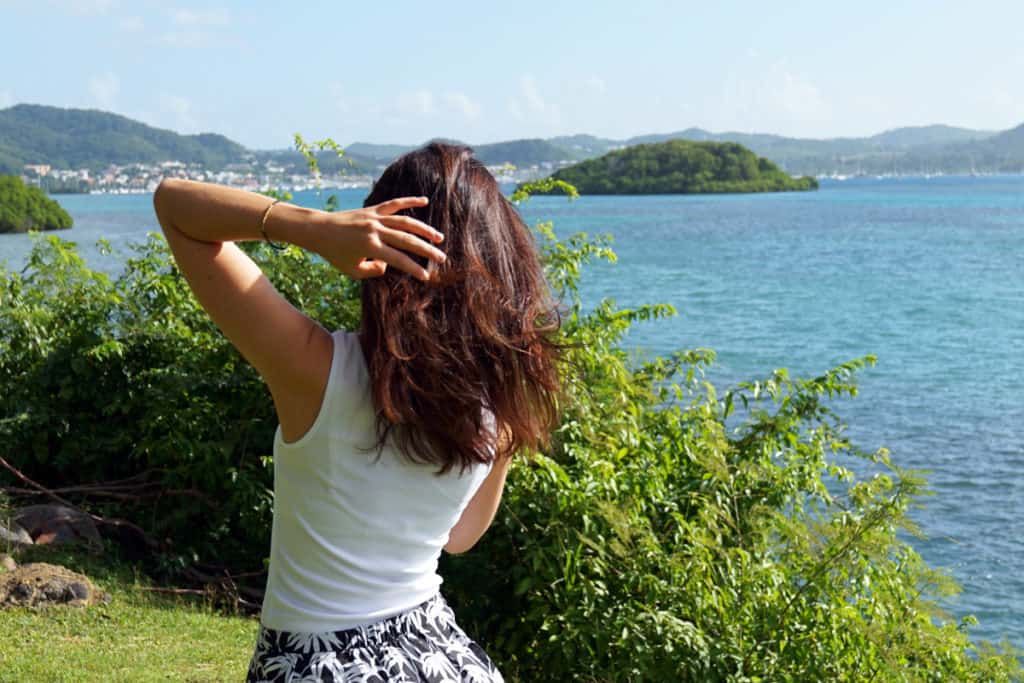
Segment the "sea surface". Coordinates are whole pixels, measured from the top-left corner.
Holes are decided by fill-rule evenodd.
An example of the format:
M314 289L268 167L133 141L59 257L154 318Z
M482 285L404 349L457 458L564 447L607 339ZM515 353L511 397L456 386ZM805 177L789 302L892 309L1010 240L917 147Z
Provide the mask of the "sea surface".
M806 377L865 354L877 354L878 365L861 373L861 396L837 404L855 443L865 451L888 446L897 465L927 471L934 494L913 515L929 537L913 544L932 566L946 568L964 589L948 606L955 615L974 614L981 623L971 631L975 638L1008 640L1024 648L1024 260L1024 176L972 178L942 177L827 181L814 193L713 196L585 197L573 202L557 197L536 197L521 208L528 221L553 220L560 235L580 231L611 234L619 263L593 265L584 272L583 297L590 305L608 296L623 306L665 302L680 310L677 318L636 326L625 342L640 353L662 353L696 347L714 348L719 358L709 377L720 386L765 376L781 366ZM78 242L91 266L116 272L119 263L99 254L93 245L101 237L121 247L156 229L149 195L82 195L57 197L74 218L76 227L59 235ZM27 235L0 235L0 259L21 268L30 245ZM360 206L365 190L339 191L342 209ZM295 201L315 207L321 201L314 193L301 193Z

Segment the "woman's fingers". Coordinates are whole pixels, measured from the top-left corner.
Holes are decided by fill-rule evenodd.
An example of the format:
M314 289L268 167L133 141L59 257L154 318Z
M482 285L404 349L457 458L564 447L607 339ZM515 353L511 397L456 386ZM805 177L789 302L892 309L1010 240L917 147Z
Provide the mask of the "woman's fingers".
M377 216L377 219L381 224L391 228L402 230L419 235L434 242L439 242L443 240L443 234L427 224L417 219L408 216L388 215Z
M386 201L372 207L378 214L393 214L404 209L414 208L427 205L430 201L425 197L403 197Z
M381 260L363 260L355 266L355 277L359 279L377 277L384 275L387 269L387 263Z
M381 246L374 258L379 259L396 268L425 281L429 279L429 273L426 268L420 265L404 252L389 246L385 244Z
M429 243L409 233L383 227L378 233L382 241L386 244L404 251L417 254L442 264L447 256L440 250Z
M401 197L361 210L353 211L352 215L363 220L371 219L360 224L369 231L363 234L371 239L366 252L361 252L373 260L362 260L354 266L354 276L359 277L372 277L383 275L389 265L422 280L429 280L429 272L412 258L411 253L439 263L445 262L446 255L432 244L443 240L442 234L424 222L408 216L394 215L400 211L425 206L430 202L426 197Z

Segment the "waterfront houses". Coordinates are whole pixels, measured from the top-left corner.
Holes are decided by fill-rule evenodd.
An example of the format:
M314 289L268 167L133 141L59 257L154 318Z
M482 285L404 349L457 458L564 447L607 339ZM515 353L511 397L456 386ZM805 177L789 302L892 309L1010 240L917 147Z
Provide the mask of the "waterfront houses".
M23 167L21 177L26 184L39 187L52 194L69 193L151 193L163 178L171 177L216 183L253 191L273 189L293 192L318 187L326 189L370 187L384 165L374 169L372 174L364 171L313 175L304 169L300 172L271 160L259 160L253 158L226 165L216 170L206 168L201 164L171 160L155 163L112 164L102 169L58 169L46 164L30 164ZM561 165L548 163L524 168L517 168L508 163L488 166L498 181L504 183L517 183L545 176Z
M210 182L256 191L270 189L293 191L319 186L325 188L368 187L374 178L366 174L333 174L316 177L308 173L297 173L271 161L258 161L254 159L229 165L217 170L209 169L200 164L170 160L157 163L112 164L102 169L56 169L46 165L25 165L21 175L24 183L37 186L51 193L148 193L153 191L163 178L171 177Z

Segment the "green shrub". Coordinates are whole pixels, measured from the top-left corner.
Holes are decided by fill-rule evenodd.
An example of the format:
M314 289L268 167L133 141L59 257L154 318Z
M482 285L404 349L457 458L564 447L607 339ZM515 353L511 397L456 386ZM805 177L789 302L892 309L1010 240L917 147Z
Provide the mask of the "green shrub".
M50 230L71 228L72 224L71 216L55 201L51 199L39 188L25 185L20 177L11 175L0 175L0 234L14 232L27 232L31 230Z
M968 637L969 620L954 622L940 612L935 600L956 589L948 578L929 569L896 532L913 529L905 516L924 486L920 477L895 467L885 452L862 453L845 439L843 424L830 408L835 398L855 395L854 372L872 359L856 360L808 380L791 379L784 371L722 392L703 378L713 353L695 349L641 364L631 363L621 339L632 323L673 314L667 305L621 311L609 300L586 312L575 291L580 271L591 258L615 259L606 242L579 235L559 241L548 224L538 229L552 284L565 300L567 411L550 450L516 463L495 525L471 554L444 558L445 591L463 622L503 667L509 680L658 681L954 681L1021 680L1015 652L975 646ZM165 569L200 561L244 571L260 568L268 549L272 499L270 448L275 422L269 397L261 382L197 307L160 238L151 238L113 279L86 267L71 244L52 237L38 240L23 273L0 272L0 453L29 476L52 487L149 475L156 487L136 500L88 498L93 509L131 519L160 541ZM250 247L280 291L329 328L356 328L359 312L357 285L295 248L269 258L259 244Z
M5 457L27 475L51 487L143 477L155 483L139 500L104 499L100 510L138 522L155 539L163 543L162 559L177 567L201 559L234 567L260 568L269 544L272 496L271 443L276 420L266 387L198 306L171 259L164 240L154 235L129 258L123 272L114 280L85 266L72 244L52 236L37 241L22 274L0 270L0 441ZM359 317L355 284L300 250L293 248L266 260L268 273L280 291L331 328L352 327ZM267 248L258 243L247 247L258 255Z

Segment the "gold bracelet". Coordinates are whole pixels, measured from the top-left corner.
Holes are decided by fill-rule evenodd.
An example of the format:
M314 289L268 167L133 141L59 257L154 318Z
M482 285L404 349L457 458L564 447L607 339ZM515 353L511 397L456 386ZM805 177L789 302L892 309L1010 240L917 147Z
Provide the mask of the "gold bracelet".
M263 213L260 225L260 230L264 239L269 246L276 251L282 251L286 249L286 245L278 244L271 241L266 232L266 224L271 211L275 205L282 200L278 198L272 201L267 207Z

